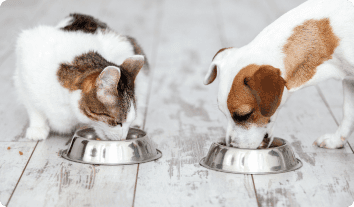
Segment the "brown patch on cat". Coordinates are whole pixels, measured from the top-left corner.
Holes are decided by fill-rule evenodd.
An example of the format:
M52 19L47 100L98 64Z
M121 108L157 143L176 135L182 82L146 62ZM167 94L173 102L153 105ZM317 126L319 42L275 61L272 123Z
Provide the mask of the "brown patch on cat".
M268 65L259 66L259 65L252 64L241 69L234 79L228 96L227 103L228 109L236 124L248 128L253 124L255 124L260 127L269 123L270 117L273 114L280 103L285 82L280 76L280 70Z
M68 15L73 19L69 22L70 24L62 28L61 29L65 31L81 31L87 33L94 33L96 32L98 28L102 30L108 29L107 28L107 24L102 22L99 20L91 16L76 13Z
M339 38L334 34L328 18L326 18L319 20L308 20L293 29L293 34L288 39L286 44L284 45L283 50L286 56L284 60L285 69L287 71L285 75L286 85L288 89L299 87L312 78L316 72L317 67L327 60L331 59L335 49L339 44Z
M227 48L223 48L218 51L214 56L212 60L214 60L217 55L227 49L231 49L233 47L229 47Z
M145 54L141 47L137 42L134 37L126 36L128 40L133 47L134 53L136 55L143 55L144 57L144 61L145 61L144 63L145 67L143 71L144 71L145 74L148 74L149 72L149 64Z
M87 93L92 90L95 86L97 77L98 77L100 73L98 72L91 74L86 77L82 83L82 92Z
M130 71L121 66L118 66L104 59L101 55L96 52L89 52L76 57L71 63L62 63L57 73L59 83L70 91L82 90L82 96L79 105L81 112L91 119L97 121L101 121L113 126L120 124L125 121L132 102L135 107L134 83L133 76ZM96 81L101 73L107 66L114 66L120 68L121 75L115 91L115 99L106 102L103 100L99 100L97 96L97 90Z
M76 57L74 59L71 63L64 63L60 64L60 67L57 73L60 84L71 91L82 89L84 80L91 75L94 74L100 73L105 67L109 66L113 66L120 67L115 64L107 61L101 55L96 52L91 51L91 52L86 53Z

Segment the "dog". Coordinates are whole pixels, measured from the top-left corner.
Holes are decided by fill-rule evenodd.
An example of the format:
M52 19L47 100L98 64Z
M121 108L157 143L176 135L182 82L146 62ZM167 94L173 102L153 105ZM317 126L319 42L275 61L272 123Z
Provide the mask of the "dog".
M218 103L219 108L227 118L228 123L225 141L227 146L254 149L260 146L264 138L270 138L270 145L273 140L273 128L278 112L292 93L302 88L313 85L331 78L342 80L344 92L344 102L343 106L344 116L342 122L334 134L326 134L320 137L313 144L323 148L335 149L343 147L354 128L354 16L354 6L352 1L346 0L310 0L286 13L264 29L248 44L240 48L233 47L220 49L215 55L204 79L204 85L210 84L219 76Z

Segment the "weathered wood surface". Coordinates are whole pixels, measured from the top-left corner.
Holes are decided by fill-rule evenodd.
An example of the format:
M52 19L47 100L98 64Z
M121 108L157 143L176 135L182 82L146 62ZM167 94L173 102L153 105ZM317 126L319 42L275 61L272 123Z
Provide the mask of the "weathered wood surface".
M59 156L60 151L66 148L65 144L70 137L57 136L53 135L45 141L39 143L9 203L9 206L115 206L117 203L120 206L131 206L133 199L137 165L117 166L99 166L76 163L65 160Z
M35 142L28 143L8 142L0 142L0 202L5 205L9 199L19 179L36 144Z
M217 82L210 86L203 86L203 79L213 56L221 46L213 5L213 1L166 1L162 20L161 41L159 45L151 97L147 115L146 126L147 131L163 153L163 157L155 162L141 164L139 170L135 200L135 206L257 206L256 199L251 176L243 175L225 174L207 170L199 165L199 161L206 154L211 143L225 134L225 119L216 106Z

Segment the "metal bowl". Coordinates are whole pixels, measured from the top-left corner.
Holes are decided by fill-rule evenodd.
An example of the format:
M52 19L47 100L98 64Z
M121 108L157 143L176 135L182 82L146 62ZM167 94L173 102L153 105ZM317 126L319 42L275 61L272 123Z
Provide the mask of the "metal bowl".
M76 131L67 150L62 151L62 157L71 161L89 164L117 165L134 164L152 161L160 158L162 155L161 151L157 150L155 145L144 131L130 127L126 140L116 141L110 141L100 140L93 128L87 128Z
M302 162L296 158L292 149L286 141L280 138L274 138L273 142L270 148L262 149L244 149L229 147L222 143L213 143L210 148L207 156L200 161L200 165L208 169L230 173L255 174L266 174L281 173L295 170L302 167Z

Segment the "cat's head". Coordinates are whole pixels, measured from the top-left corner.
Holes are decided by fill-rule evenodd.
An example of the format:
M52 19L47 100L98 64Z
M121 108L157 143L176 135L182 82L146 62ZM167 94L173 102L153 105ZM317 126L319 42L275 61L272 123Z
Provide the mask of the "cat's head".
M94 73L86 77L82 84L82 97L79 103L81 112L90 119L90 124L93 127L98 135L103 139L118 140L125 139L129 129L129 127L136 117L136 103L134 91L134 83L137 76L144 63L144 56L136 55L127 59L119 66L107 66L100 72Z

